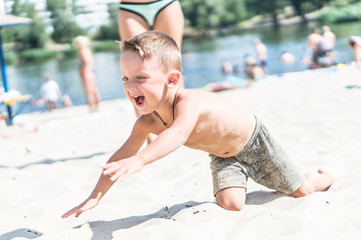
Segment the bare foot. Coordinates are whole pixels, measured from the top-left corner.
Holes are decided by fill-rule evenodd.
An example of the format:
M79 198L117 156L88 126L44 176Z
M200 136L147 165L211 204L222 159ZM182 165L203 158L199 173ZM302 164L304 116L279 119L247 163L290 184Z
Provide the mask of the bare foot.
M342 177L340 176L335 174L327 171L321 168L319 170L318 168L318 173L322 174L326 176L330 179L330 186L326 189L324 190L329 190L327 189Z

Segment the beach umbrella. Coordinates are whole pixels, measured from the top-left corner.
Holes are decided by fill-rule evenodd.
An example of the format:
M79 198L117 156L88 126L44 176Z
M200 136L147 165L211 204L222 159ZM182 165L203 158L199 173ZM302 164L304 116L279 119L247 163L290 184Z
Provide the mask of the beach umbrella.
M3 53L2 42L1 32L2 28L12 26L24 24L28 24L32 22L32 20L28 18L21 17L10 15L0 15L0 57L1 71L3 83L4 91L7 92L9 91L9 88L7 80L6 71L6 66ZM7 104L8 116L8 124L11 125L12 123L12 111L11 106Z

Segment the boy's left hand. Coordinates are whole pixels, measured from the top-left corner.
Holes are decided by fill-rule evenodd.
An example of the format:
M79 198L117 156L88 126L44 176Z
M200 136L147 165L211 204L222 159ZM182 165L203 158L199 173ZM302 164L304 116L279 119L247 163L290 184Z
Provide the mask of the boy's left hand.
M131 174L138 172L142 169L144 165L142 159L136 156L133 157L124 159L108 163L104 166L102 167L103 169L103 174L106 175L110 176L110 180L114 182L115 182L119 177L121 181L125 181Z

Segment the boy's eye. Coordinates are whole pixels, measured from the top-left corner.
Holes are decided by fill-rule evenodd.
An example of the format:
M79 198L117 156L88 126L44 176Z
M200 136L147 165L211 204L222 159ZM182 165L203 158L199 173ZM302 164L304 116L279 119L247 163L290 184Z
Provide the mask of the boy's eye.
M122 77L123 82L124 81L128 81L128 78L126 77Z
M137 79L140 80L146 79L146 77L144 76L137 76Z

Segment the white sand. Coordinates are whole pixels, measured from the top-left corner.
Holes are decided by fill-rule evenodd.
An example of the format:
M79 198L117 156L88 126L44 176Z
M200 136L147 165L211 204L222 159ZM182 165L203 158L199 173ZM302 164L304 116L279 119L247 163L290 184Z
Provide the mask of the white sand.
M78 218L61 219L62 214L86 198L95 184L101 171L100 167L125 140L128 136L135 118L132 107L125 99L102 103L100 112L87 115L87 106L83 106L57 110L51 113L36 113L20 116L19 122L25 122L27 127L37 125L40 129L36 132L0 140L0 239L93 239L173 239L341 239L361 239L361 135L361 89L346 89L346 85L355 84L361 85L361 72L350 68L334 69L292 73L279 77L271 77L266 81L258 82L249 88L222 92L228 98L258 115L268 128L305 172L316 171L320 166L337 172L344 177L326 192L317 193L301 199L296 199L277 193L253 182L249 181L246 209L240 212L227 211L215 204L212 194L212 184L208 154L183 147L167 157L145 167L143 171L132 176L125 183L117 182L96 208L84 213ZM18 131L17 126L6 129L9 133Z

